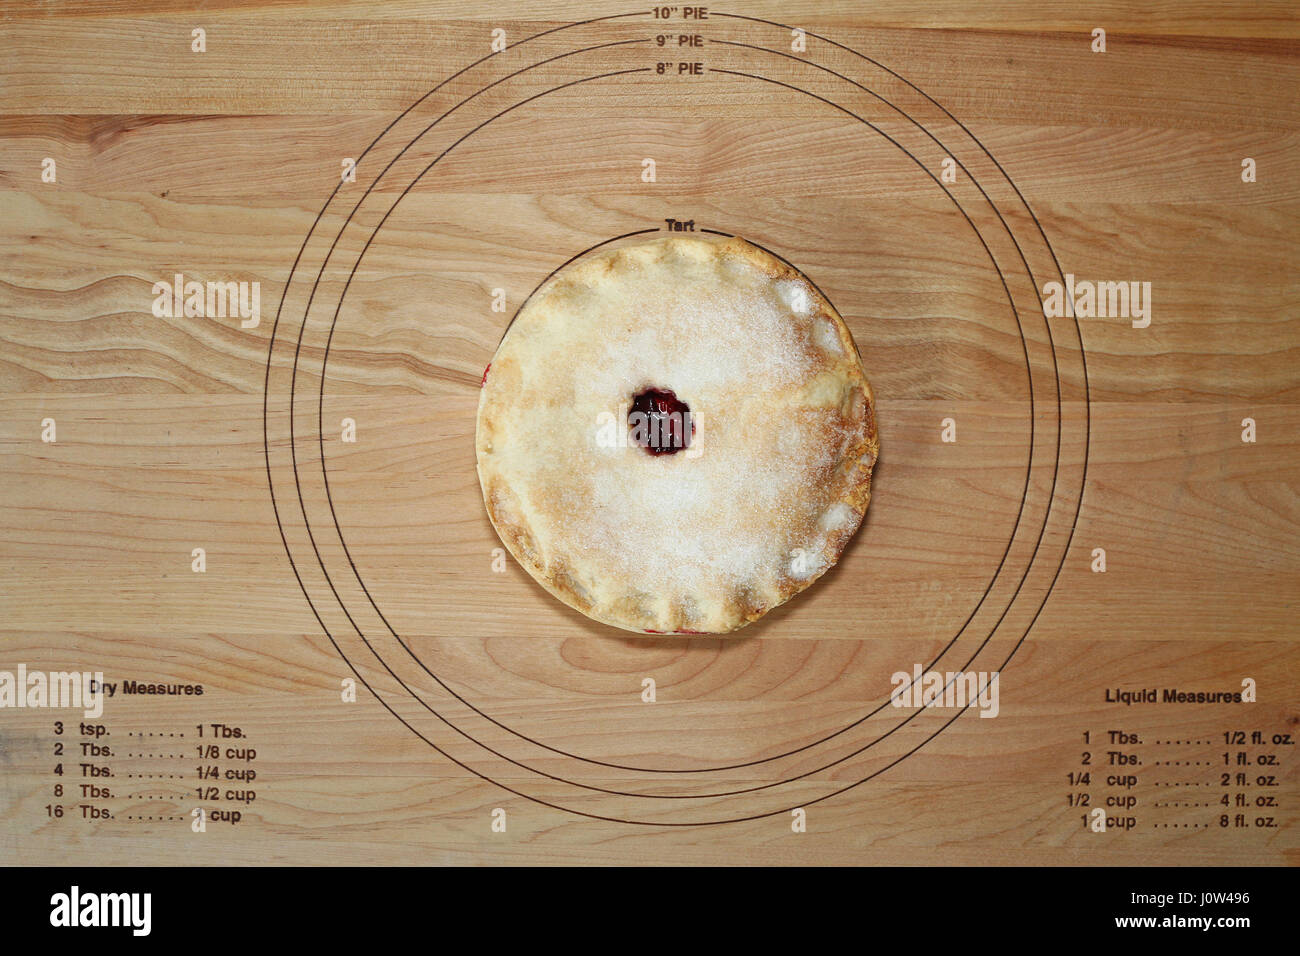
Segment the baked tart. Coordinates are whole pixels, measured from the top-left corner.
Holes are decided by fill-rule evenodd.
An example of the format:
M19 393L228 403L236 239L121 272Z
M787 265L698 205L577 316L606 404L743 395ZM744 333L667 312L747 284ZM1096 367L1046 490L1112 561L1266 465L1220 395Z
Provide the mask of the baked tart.
M561 269L530 297L513 320L484 375L476 426L477 469L488 516L508 551L539 583L566 604L601 623L642 633L707 634L733 632L789 600L833 566L865 516L878 447L873 398L852 334L831 305L798 271L744 240L673 236L598 251Z

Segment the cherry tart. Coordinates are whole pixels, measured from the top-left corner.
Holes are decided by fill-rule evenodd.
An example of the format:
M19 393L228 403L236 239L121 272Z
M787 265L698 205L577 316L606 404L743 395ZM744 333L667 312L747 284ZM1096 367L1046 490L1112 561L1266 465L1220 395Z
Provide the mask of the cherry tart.
M850 331L831 305L797 270L741 239L673 237L602 250L563 268L527 301L509 328L483 378L476 428L477 469L488 516L509 552L544 588L567 605L604 624L645 633L727 633L743 627L801 592L836 563L867 511L878 441L872 393Z

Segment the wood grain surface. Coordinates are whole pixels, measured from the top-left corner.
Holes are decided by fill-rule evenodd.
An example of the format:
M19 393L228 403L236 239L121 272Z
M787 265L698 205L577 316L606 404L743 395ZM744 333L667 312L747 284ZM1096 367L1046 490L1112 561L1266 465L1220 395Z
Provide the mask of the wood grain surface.
M202 686L202 696L113 696L94 720L75 710L0 709L0 862L11 863L747 863L1296 864L1300 716L1300 287L1297 283L1300 19L1292 2L1168 3L736 3L697 19L608 3L294 3L224 0L197 12L169 0L105 0L56 6L0 3L0 671L94 671L107 681ZM882 451L867 520L838 566L806 593L733 638L640 638L597 625L553 600L498 549L474 475L474 416L480 379L513 312L547 274L587 248L670 218L753 239L802 268L847 318L877 395ZM891 707L891 674L933 668L998 674L998 710ZM1080 280L1149 283L1150 325L1119 317L1045 317L1039 297L1064 272ZM244 328L239 315L155 315L155 285L179 274L199 282L259 283L260 322ZM1114 703L1115 691L1238 691L1250 680L1255 703ZM1085 825L1098 806L1112 818L1105 833ZM240 727L241 737L212 739L214 723Z

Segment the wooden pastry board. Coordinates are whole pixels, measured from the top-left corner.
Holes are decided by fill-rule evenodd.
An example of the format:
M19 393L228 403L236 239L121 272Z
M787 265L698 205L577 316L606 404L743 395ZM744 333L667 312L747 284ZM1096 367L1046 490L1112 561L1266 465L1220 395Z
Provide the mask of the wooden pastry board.
M776 4L640 9L604 3L298 5L230 0L204 7L113 0L54 9L7 2L0 20L0 162L4 254L0 274L0 670L99 672L116 691L94 718L76 709L0 708L0 859L8 863L760 863L1279 864L1296 862L1300 550L1300 323L1296 311L1299 23L1289 2L1147 7L1128 3ZM839 565L805 594L733 638L638 637L602 627L560 605L502 555L477 493L472 433L480 377L513 311L547 274L591 246L672 221L752 238L806 271L849 321L877 395L882 450L869 517ZM933 668L998 673L998 709L891 706L891 676ZM1128 314L1046 318L1033 296L1063 271L1079 282L1139 283ZM184 281L259 284L259 319L169 313L156 285ZM1166 703L1165 692L1235 693L1248 688L1254 703ZM309 312L306 298L335 236L339 239ZM180 692L127 695L127 681Z

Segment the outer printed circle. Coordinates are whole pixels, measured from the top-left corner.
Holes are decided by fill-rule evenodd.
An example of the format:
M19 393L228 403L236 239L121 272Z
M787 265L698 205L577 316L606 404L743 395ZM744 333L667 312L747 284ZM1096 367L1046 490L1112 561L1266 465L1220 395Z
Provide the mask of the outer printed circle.
M831 793L829 793L824 796L815 798L815 799L803 801L804 804L809 804L817 802L830 796L833 796L837 793L841 793L868 780L873 778L873 777L895 765L899 760L904 759L900 757L887 765L872 773L862 779L857 781L853 783L848 784L848 786L842 787L835 790ZM701 823L715 823L728 822L730 820L753 819L757 817L770 815L774 813L781 813L786 811L778 809L750 815L744 816L730 816L726 819L717 819L702 821L692 821L691 823L683 824L674 824L677 825L689 825ZM387 702L384 702L385 707L392 711L397 718L405 725L419 736L436 749L440 752L446 753L434 741L427 737L422 733L417 728L413 726L404 719L395 711L392 708ZM267 436L267 443L266 447L268 462L268 475L271 479L272 490L273 498L275 493L275 478L271 475L272 463L272 446L270 434L270 428L268 423ZM592 816L601 819L623 819L623 822L661 822L663 821L633 820L628 820L621 817L610 816L597 813L592 813L586 812L582 810L577 809L573 809L573 812L578 813L581 815ZM273 332L273 337L270 350L270 354L268 356L268 389L267 394L268 400L272 394L270 386L270 372L272 365L272 361L274 358L276 350L276 340ZM520 791L504 785L505 784L497 784L502 786L506 789L521 796L528 797L548 806L558 806L557 804L549 801L540 797L532 796L534 797L529 797L529 794ZM302 576L299 574L299 580L300 584L302 584L304 592L308 598L309 602L313 603L313 607L315 610L316 605L312 597L310 590L307 585L303 580ZM468 770L481 776L483 775L473 768L463 763L459 760L449 754L446 755L452 758L458 764ZM933 738L939 732L940 732L952 722L952 720L948 720L933 734L925 739L928 740ZM281 524L282 533L284 531L284 527L280 507L277 507L276 512L277 519ZM360 671L356 671L356 667L350 659L348 662L353 669L367 686L370 686L365 680ZM321 569L325 574L328 579L328 572L325 567L324 562L318 551L317 557L321 564ZM302 516L305 520L308 515L306 515L305 504L302 503L301 498L302 490L300 485L299 487L299 492L300 504L303 504L303 509ZM286 548L289 552L290 559L293 560L294 554L293 548L289 544L288 540L286 538ZM1086 374L1086 365L1084 368L1083 386L1085 395L1085 402L1086 400L1087 381ZM297 462L295 458L294 466L295 478L295 483L297 480ZM410 693L414 694L414 692L403 683L402 686ZM1085 466L1084 478L1086 481L1086 443L1085 446ZM335 646L338 647L337 640L336 642L333 635L330 635L331 641L335 642ZM348 660L347 655L343 652L342 648L339 648L340 653L344 655L345 660ZM1054 472L1053 479L1053 493L1055 490L1055 480L1056 476ZM909 753L914 752L914 750L919 748L915 748L907 753L903 754L903 757L906 757ZM1019 584L1016 588L1016 594L1018 597L1020 590ZM371 650L378 658L378 653L372 646ZM424 706L436 715L436 711L432 711L427 704ZM289 420L291 429L292 429L292 413ZM293 447L292 443L293 441L291 433L290 440L291 444L290 445L291 449ZM1025 579L1023 575L1021 578L1021 584L1023 584ZM279 323L280 316L277 315L277 327ZM1043 236L1043 241L1046 246L1046 238L1047 237ZM327 634L329 634L330 629L326 627ZM322 626L325 626L325 622L321 620ZM295 352L295 365L296 363L297 355ZM863 59L868 59L868 61L874 63L874 61L870 61L868 57ZM335 591L335 597L338 597L337 591ZM641 796L650 796L650 794L644 794ZM1032 280L1032 271L1030 274L1031 282ZM1059 431L1059 417L1058 419L1058 433ZM363 642L365 639L364 635L362 635ZM955 720L957 715L954 715L953 720ZM304 244L304 250L306 247L306 241ZM634 794L628 794L628 796L634 796ZM1013 234L1013 241L1017 241L1015 239ZM297 263L295 263L295 270L297 267ZM1059 395L1059 384L1058 386L1058 397ZM1037 548L1035 548L1035 555L1037 552ZM610 763L610 766L617 766L615 765ZM489 777L484 777L484 779L490 779ZM1082 347L1082 342L1080 342L1080 347ZM999 568L999 573L1001 570L1001 565ZM575 784L578 786L583 786L580 784ZM563 806L558 808L565 809ZM1041 229L1039 229L1039 233L1041 234ZM337 320L337 311L335 316ZM398 642L400 643L400 638L398 638ZM369 642L367 641L367 646L369 646ZM383 697L381 696L381 701L383 701ZM1046 247L1051 251L1050 250L1050 246ZM978 140L976 140L977 146L978 144ZM1076 518L1077 516L1077 508L1076 510ZM1041 604L1039 609L1041 612ZM1015 646L1019 647L1019 643ZM1014 649L1013 647L1012 653L1014 653ZM553 777L551 779L559 779ZM1044 521L1048 520L1045 517ZM346 606L344 609L346 613ZM426 667L425 669L427 672L428 670ZM921 95L925 95L923 92ZM1012 184L1012 185L1014 189L1014 184ZM973 222L971 226L974 226ZM1016 245L1019 245L1018 241ZM1058 456L1059 454L1059 448L1058 450ZM1046 598L1044 595L1044 601ZM1014 597L1011 599L1014 601ZM382 658L380 658L380 659L382 663ZM908 723L905 720L904 723ZM925 741L923 741L922 744L923 745ZM848 755L852 757L852 754ZM673 823L668 825L674 825ZM846 758L840 758L843 759L848 759ZM612 791L606 791L609 792L614 792ZM1026 574L1028 573L1026 569ZM1035 618L1037 616L1035 613ZM954 637L954 642L956 639ZM1021 640L1023 643L1023 638ZM417 700L419 699L417 695ZM436 675L432 675L435 676L436 680ZM908 84L909 86L912 84ZM426 168L426 172L428 171ZM1008 229L1010 228L1008 225ZM978 228L976 231L978 232ZM840 761L836 761L837 763ZM1032 395L1031 400L1032 402ZM354 571L355 573L355 566ZM986 596L987 598L987 591ZM768 785L771 786L772 784ZM1059 463L1059 457L1058 460ZM323 468L323 462L322 465ZM1059 574L1059 568L1058 571ZM319 612L318 615L319 618ZM1009 661L1009 655L1008 658Z

